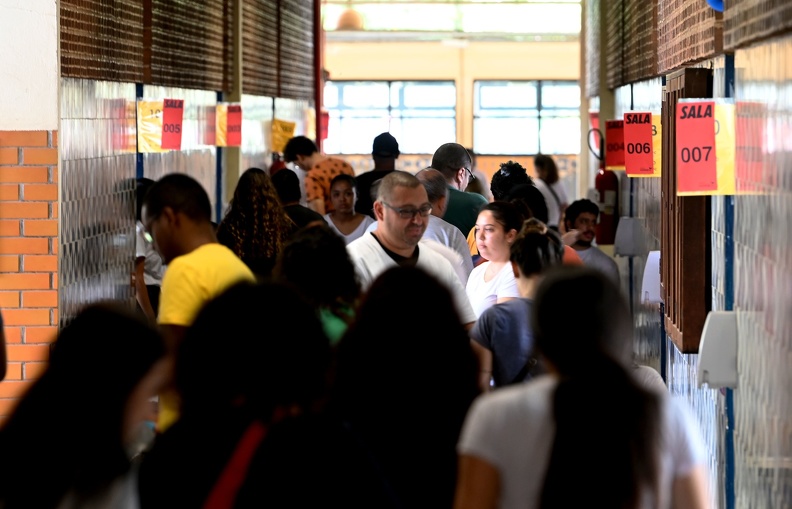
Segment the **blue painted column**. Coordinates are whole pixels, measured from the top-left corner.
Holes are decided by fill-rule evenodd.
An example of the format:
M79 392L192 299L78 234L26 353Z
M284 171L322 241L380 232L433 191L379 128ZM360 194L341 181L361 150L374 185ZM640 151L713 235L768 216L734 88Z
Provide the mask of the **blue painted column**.
M733 311L734 305L734 196L723 196L725 231L724 254L724 306L726 311ZM725 398L726 427L724 440L725 454L725 503L726 509L735 509L735 462L734 439L734 401L732 389L725 389ZM725 55L725 97L733 97L735 72L733 55Z

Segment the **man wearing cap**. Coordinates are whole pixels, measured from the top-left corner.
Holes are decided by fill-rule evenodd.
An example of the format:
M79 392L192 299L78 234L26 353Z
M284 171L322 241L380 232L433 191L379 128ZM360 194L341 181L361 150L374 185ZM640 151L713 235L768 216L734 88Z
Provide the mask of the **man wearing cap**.
M400 154L397 140L389 132L384 132L374 138L372 156L374 163L374 169L356 176L357 197L358 197L355 207L355 211L359 213L366 214L376 219L373 210L373 199L371 191L372 184L387 175L395 169L395 161Z

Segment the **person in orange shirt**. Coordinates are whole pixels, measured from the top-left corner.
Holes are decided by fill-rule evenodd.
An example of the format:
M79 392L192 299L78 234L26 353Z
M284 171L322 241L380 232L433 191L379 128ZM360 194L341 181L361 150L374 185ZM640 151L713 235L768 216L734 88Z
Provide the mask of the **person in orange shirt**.
M331 194L330 184L334 177L342 173L355 177L355 172L351 165L341 159L322 154L315 143L305 136L295 136L288 141L283 152L284 161L293 163L298 167L306 172L305 183L305 192L308 207L322 215L333 211L334 207L330 198Z

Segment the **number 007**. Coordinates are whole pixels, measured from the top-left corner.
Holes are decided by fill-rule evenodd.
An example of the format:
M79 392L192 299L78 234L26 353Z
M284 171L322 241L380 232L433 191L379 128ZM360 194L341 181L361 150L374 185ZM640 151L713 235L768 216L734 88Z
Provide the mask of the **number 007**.
M708 146L703 146L705 147L682 148L680 152L680 156L682 161L686 163L692 160L693 162L708 161L711 153L712 147Z

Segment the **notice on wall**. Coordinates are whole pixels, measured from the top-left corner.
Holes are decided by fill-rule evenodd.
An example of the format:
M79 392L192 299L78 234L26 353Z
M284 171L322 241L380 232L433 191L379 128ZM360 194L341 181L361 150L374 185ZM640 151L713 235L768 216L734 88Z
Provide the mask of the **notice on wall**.
M163 119L164 100L151 100L145 99L137 101L137 151L141 153L156 153L167 152L167 149L162 149Z
M162 135L162 149L181 150L182 133L183 123L184 100L178 99L163 99L163 106Z
M734 124L734 105L725 100L699 99L680 99L677 105L676 116L676 132L677 194L681 196L706 195L723 195L734 194L734 155L735 151Z
M217 109L216 105L207 105L203 106L199 106L198 110L199 122L198 120L199 138L204 145L212 146L216 146L217 116Z
M242 109L241 105L236 104L234 105L228 105L227 111L226 146L231 147L239 147L242 143Z
M624 120L607 120L605 123L606 127L605 132L605 165L607 169L614 170L623 170L625 166L624 124Z
M296 127L296 123L277 119L273 119L271 128L272 136L272 151L282 153L286 144L294 135Z
M660 115L649 112L626 112L624 118L625 169L628 176L633 177L661 177L661 143L662 135L660 119Z
M216 146L221 147L236 147L241 146L242 112L241 105L225 103L219 103L216 108Z
M215 133L216 139L216 146L221 147L227 147L227 111L228 105L224 103L216 105L216 117L215 115L216 125Z

